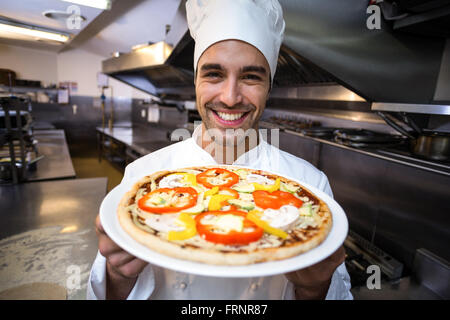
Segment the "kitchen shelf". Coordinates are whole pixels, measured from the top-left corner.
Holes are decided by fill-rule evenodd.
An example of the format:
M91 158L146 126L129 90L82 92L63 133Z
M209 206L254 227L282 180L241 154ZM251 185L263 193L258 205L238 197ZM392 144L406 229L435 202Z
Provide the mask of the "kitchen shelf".
M391 103L372 103L371 110L376 111L387 111L398 112L417 113L424 114L445 115L450 115L450 105L420 104L413 104Z
M12 86L11 89L12 89L12 93L18 93L37 92L50 92L56 94L57 94L59 89L57 88L50 88L36 87L16 86ZM5 85L0 85L0 91L8 93L10 92L10 87Z

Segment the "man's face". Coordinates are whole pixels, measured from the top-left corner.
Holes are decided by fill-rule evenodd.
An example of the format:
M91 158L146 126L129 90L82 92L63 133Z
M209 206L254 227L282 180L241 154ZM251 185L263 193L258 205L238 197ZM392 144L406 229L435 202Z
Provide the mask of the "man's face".
M238 136L226 134L227 129L242 129L246 131L251 128L257 129L257 124L264 110L270 87L270 68L263 54L253 46L244 42L236 40L226 40L214 44L203 53L198 62L196 80L196 101L198 110L206 129L215 129L215 136L220 135L222 139L218 139L218 143L237 144L240 140Z

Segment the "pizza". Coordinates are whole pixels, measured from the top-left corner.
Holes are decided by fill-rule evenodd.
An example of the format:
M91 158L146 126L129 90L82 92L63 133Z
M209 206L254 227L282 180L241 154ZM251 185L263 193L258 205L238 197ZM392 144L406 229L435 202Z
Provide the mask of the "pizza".
M176 258L216 265L245 265L289 258L313 249L325 240L332 226L332 216L327 204L302 185L284 177L265 171L227 165L193 167L155 172L142 178L123 196L118 207L118 218L121 226L133 239L155 251Z

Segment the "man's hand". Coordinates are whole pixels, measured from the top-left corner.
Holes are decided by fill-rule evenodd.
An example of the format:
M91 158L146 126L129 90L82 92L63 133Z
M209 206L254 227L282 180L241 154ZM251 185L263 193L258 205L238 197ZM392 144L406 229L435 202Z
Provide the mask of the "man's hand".
M99 215L97 216L95 224L98 238L98 245L100 254L105 257L107 261L106 270L107 274L106 295L106 299L124 299L128 296L135 284L138 276L143 270L148 263L133 256L121 248L108 237L101 224Z
M332 276L337 267L345 261L345 250L342 245L339 249L326 259L312 266L285 274L286 278L294 284L295 288L295 293L296 299L325 299L330 285Z

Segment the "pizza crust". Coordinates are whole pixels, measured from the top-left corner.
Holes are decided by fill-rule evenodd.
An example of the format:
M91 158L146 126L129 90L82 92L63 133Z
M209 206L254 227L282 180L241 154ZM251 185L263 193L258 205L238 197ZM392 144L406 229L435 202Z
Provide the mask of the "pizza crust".
M160 171L145 177L137 182L130 191L124 195L118 207L118 218L121 226L133 239L153 250L165 255L181 259L216 265L245 265L269 261L286 259L301 254L314 248L324 241L332 227L332 220L331 213L327 205L320 199L307 189L300 185L302 189L313 195L319 202L319 208L318 213L322 218L322 223L318 228L298 230L298 237L289 241L285 241L282 247L273 247L257 249L249 252L245 251L227 251L223 250L219 251L213 248L209 249L195 247L182 241L169 241L160 237L156 234L149 233L138 227L133 221L131 213L127 208L139 189L145 184L174 171ZM175 170L182 173L185 170L203 170L206 168L218 168L222 167L230 170L243 169L265 175L278 177L285 182L294 182L281 176L260 170L256 170L233 166L226 166L217 165L213 166L209 166L182 168ZM307 240L302 240L303 237L307 237Z

